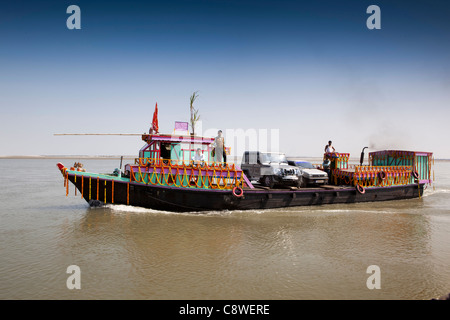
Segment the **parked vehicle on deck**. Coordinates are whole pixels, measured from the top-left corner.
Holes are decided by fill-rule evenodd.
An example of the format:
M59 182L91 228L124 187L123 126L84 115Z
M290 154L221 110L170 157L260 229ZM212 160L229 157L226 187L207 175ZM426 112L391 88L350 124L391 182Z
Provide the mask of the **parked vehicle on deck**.
M288 163L292 166L296 166L300 170L302 178L301 187L323 185L328 183L328 174L325 172L316 168L310 162L301 160L289 160Z
M276 185L287 186L294 186L299 187L301 183L301 171L295 166L289 165L285 154L281 153L268 152L250 151L245 151L242 159L241 168L249 180L258 181L263 185L272 188Z

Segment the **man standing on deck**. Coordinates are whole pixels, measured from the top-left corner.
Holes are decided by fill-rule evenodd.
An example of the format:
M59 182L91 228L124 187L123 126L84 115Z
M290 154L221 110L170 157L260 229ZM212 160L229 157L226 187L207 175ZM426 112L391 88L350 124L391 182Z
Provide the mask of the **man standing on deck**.
M222 130L218 130L218 135L215 139L212 145L215 149L215 153L214 160L216 162L225 162L226 164L226 160L225 147L224 138L222 135Z
M325 153L333 153L335 152L335 148L332 145L332 141L328 141L328 143L325 147Z

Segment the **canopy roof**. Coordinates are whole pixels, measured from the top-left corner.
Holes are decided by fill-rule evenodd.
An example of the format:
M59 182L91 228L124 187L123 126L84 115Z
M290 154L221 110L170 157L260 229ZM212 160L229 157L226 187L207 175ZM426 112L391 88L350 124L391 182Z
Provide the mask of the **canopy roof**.
M214 142L214 138L197 136L188 135L170 134L142 134L142 140L148 143L155 141L174 143L185 143L206 144L210 144Z

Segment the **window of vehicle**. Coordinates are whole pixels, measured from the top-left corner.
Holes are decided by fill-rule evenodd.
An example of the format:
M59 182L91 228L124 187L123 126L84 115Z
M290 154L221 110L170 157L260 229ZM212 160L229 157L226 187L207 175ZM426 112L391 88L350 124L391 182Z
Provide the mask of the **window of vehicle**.
M263 153L265 154L261 154L261 162L266 163L288 163L286 156L284 154L270 153Z
M309 162L305 161L297 161L296 164L297 166L307 169L312 169L316 168Z

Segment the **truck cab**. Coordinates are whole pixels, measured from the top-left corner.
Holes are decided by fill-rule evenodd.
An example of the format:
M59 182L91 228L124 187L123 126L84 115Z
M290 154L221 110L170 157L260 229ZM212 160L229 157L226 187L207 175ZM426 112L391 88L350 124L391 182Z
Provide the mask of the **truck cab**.
M241 163L241 168L250 181L257 181L267 187L272 188L276 185L285 186L294 186L299 187L301 184L301 171L295 166L288 165L288 161L284 153L272 152L249 151L245 151Z

